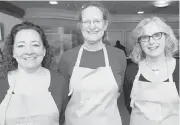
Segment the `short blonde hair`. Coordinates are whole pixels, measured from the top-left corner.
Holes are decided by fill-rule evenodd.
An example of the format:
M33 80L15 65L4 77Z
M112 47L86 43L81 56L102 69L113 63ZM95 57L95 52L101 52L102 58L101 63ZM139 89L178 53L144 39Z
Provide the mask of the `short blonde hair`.
M174 34L174 33L171 27L165 23L164 19L163 19L159 17L154 17L150 18L147 18L139 22L139 23L136 27L132 32L132 39L135 45L134 46L132 51L130 55L130 58L136 63L137 63L146 57L145 53L144 53L138 40L139 37L143 35L144 31L143 29L145 25L149 24L149 23L153 22L159 26L161 29L162 27L163 32L167 34L166 36L166 40L165 51L164 49L165 53L165 56L170 57L171 57L178 52L178 41Z

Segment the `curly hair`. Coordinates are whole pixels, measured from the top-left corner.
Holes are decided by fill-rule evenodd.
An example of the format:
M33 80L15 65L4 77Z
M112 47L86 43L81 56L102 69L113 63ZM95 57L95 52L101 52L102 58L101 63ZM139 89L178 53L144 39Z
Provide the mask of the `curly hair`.
M105 20L105 23L108 23L109 17L109 13L108 9L105 8L104 5L103 5L98 2L90 2L88 3L83 5L79 12L78 17L78 23L79 21L78 26L79 27L82 21L82 14L83 10L84 10L89 7L93 6L98 8L102 11L103 15L103 19ZM108 33L106 29L104 32L104 34L102 38L103 43L108 44L106 45L110 44L109 41Z
M32 29L38 32L42 40L43 45L46 50L46 53L43 59L42 63L42 67L44 67L48 69L50 69L50 65L52 60L52 52L50 51L50 47L47 40L46 36L43 29L41 27L30 22L26 22L28 21L24 22L20 24L15 25L11 30L11 31L7 38L5 42L5 45L3 51L3 73L1 73L5 76L6 76L8 72L13 70L17 69L18 65L17 61L16 60L13 56L13 52L14 40L16 35L20 30L27 29Z
M166 23L163 18L157 17L153 17L151 18L147 18L139 22L139 23L136 27L132 32L132 39L135 45L134 46L132 51L130 55L130 58L136 63L137 63L143 59L147 58L146 57L145 53L144 52L141 47L140 42L139 44L138 38L143 35L144 31L143 27L152 22L153 22L162 29L165 34L166 32L166 39L165 44L166 42L164 53L165 51L165 56L167 57L171 57L178 52L178 41L174 34L174 33L171 27L168 25Z

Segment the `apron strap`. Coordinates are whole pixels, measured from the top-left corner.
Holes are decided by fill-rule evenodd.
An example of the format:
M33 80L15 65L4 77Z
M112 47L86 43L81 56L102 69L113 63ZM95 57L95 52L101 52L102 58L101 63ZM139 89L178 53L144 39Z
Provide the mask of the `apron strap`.
M138 63L138 71L135 77L134 82L138 82L139 80L140 74L141 76L141 71ZM134 86L134 83L133 84Z
M139 64L138 66L138 71L136 76L135 77L132 87L131 94L130 93L131 100L130 105L133 109L134 105L134 101L135 102L133 98L134 94L135 94L135 90L137 86L138 82L141 72L139 68Z
M79 66L80 64L80 62L83 50L84 46L84 44L83 44L80 49L78 55L77 60L75 64L75 66Z
M167 69L169 80L170 83L173 83L173 73L174 72L169 72L169 69L171 69L170 65L172 65L173 63L174 67L173 71L175 70L176 66L176 61L173 60L172 64L169 64L169 63L166 59L167 63Z
M103 50L104 54L105 62L106 67L109 67L109 60L107 50L104 44L103 46Z
M2 120L2 125L5 125L6 118L6 114L8 106L10 102L12 95L13 92L15 87L15 83L13 77L14 76L11 76L8 72L8 78L7 76L9 84L10 88L8 90L6 95L4 99L5 99L4 102L4 108L2 109L4 109L2 117L3 122ZM10 85L11 83L12 85L11 87Z

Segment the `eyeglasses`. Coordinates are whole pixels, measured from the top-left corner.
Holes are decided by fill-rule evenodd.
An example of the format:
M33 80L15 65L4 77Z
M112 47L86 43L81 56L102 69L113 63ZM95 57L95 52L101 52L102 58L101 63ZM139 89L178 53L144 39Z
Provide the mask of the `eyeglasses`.
M83 26L87 27L91 25L91 24L93 21L93 24L97 26L101 24L103 24L101 23L105 20L101 20L97 19L96 20L90 21L92 20L85 20L80 22L84 25Z
M145 43L149 42L151 36L154 40L158 40L161 39L163 33L165 35L167 34L163 32L156 32L158 33L154 33L152 36L146 35L139 37L138 40L140 42Z

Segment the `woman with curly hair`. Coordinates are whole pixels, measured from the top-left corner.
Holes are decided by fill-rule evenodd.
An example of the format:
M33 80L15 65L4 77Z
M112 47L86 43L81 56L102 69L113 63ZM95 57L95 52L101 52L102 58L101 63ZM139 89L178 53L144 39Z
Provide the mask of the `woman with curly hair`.
M131 54L131 58L135 63L128 65L126 70L124 82L124 93L125 103L131 115L130 121L130 125L179 125L179 94L178 96L179 90L179 60L174 58L173 59L173 55L178 52L178 42L175 36L171 27L166 24L164 20L158 17L154 17L150 18L147 18L141 21L137 26L132 32L133 40L134 38L135 45Z
M23 22L23 23L15 25L12 29L5 43L4 51L3 66L3 73L4 79L0 79L0 87L1 91L0 100L1 103L0 108L0 124L2 125L6 124L7 125L31 124L36 125L36 124L51 125L59 125L59 123L63 122L64 116L63 118L64 105L66 105L65 98L67 94L63 94L67 87L66 81L63 76L57 73L50 70L51 56L50 48L44 32L42 28L32 23L28 22Z

